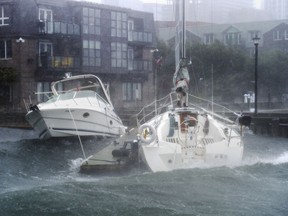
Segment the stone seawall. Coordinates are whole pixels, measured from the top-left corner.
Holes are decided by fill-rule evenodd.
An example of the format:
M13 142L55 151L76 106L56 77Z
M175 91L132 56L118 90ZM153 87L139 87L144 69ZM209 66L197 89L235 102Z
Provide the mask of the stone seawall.
M32 129L32 128L26 120L25 117L25 113L0 113L0 127L4 127L19 128Z

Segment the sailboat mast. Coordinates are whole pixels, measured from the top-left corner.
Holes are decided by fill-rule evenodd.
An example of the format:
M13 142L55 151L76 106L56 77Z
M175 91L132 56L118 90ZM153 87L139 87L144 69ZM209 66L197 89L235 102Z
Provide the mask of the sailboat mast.
M185 0L182 0L182 59L185 58L186 58L186 54L185 43L186 42L185 39L186 41L185 34L186 36L185 23Z

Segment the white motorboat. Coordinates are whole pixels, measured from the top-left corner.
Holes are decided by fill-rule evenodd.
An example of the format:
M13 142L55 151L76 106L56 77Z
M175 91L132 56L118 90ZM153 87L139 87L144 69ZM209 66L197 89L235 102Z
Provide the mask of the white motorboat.
M52 137L85 136L95 136L116 137L121 135L125 132L125 128L119 116L115 113L113 105L110 99L108 90L97 76L89 74L88 75L68 76L61 80L51 83L52 96L45 102L30 106L28 112L25 117L29 123L35 130L41 139L46 139Z
M173 79L175 87L172 93L166 97L151 104L143 108L138 115L139 135L139 155L141 159L152 172L163 171L170 171L176 169L192 168L202 166L223 166L221 165L233 166L241 163L243 152L242 131L242 126L248 125L251 121L251 117L245 117L236 114L235 119L240 120L240 126L234 121L223 117L216 113L216 105L212 101L208 107L213 108L208 110L204 109L202 105L208 101L200 101L191 95L189 95L188 88L188 84L190 80L185 53L185 14L182 22L183 26L182 31L182 44L176 42L176 70ZM182 12L185 13L185 0L183 0ZM233 111L226 109L225 112L235 114ZM177 62L177 56L181 57L180 62L178 57L178 65ZM177 55L177 46L180 54ZM176 40L178 34L176 29ZM177 99L173 96L178 95ZM221 112L223 111L223 107L221 107ZM179 49L182 45L182 50ZM182 8L178 5L180 10Z

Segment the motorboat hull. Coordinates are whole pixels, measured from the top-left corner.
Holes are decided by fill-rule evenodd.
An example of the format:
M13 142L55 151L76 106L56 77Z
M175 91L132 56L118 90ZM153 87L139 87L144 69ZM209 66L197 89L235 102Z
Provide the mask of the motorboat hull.
M38 134L40 139L47 139L51 137L85 136L97 136L114 137L119 136L125 133L125 128L120 118L116 114L107 89L99 78L94 75L88 74L87 75L69 76L63 79L52 83L51 88L53 95L45 102L35 105L30 105L29 110L27 109L26 119Z
M51 137L56 137L81 136L100 136L113 137L120 136L123 132L123 126L121 120L117 116L110 113L99 110L72 108L57 108L55 109L42 109L38 111L32 110L27 113L26 118L29 123L34 129L38 134L39 138L43 139L47 139Z

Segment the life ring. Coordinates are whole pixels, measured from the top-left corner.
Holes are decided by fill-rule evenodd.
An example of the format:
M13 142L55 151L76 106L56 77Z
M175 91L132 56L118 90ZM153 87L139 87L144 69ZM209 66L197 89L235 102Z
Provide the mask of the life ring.
M148 143L146 144L153 142L155 140L156 136L156 131L154 127L150 125L146 124L142 125L139 128L140 140L144 143Z

